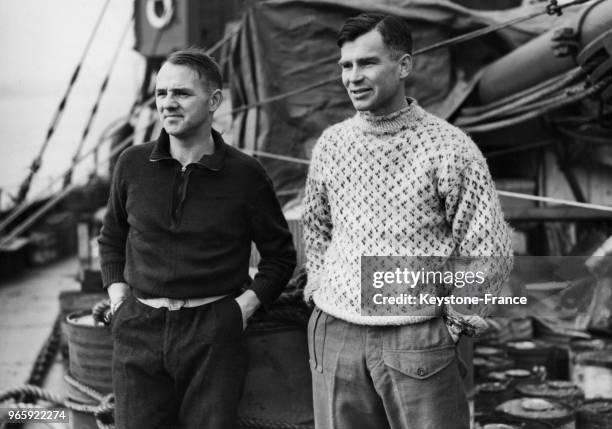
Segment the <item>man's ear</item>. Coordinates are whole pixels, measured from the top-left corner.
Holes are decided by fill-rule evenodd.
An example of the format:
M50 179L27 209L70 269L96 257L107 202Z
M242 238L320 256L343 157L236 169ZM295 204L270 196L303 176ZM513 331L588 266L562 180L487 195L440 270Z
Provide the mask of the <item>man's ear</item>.
M209 111L213 112L217 110L221 104L223 100L223 96L222 91L221 89L216 89L214 90L213 90L210 96L208 104L209 104Z
M408 54L403 54L399 61L400 69L400 77L401 79L405 79L411 74L413 66L413 60L412 56Z

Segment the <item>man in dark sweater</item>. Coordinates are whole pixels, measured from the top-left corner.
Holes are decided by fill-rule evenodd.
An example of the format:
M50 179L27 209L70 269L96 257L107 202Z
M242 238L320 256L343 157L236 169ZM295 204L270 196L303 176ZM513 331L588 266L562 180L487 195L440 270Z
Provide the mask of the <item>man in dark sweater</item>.
M212 129L212 115L222 102L222 80L217 64L196 48L173 53L161 67L156 80L156 104L164 128L156 141L130 148L122 154L115 168L107 212L99 240L103 282L109 293L113 315L112 328L114 342L113 381L116 403L115 419L117 429L154 428L233 428L245 375L247 362L244 332L248 319L260 305L267 307L278 297L293 272L296 257L293 243L270 180L257 161L224 143L220 134ZM250 281L248 265L252 240L262 256L257 275Z

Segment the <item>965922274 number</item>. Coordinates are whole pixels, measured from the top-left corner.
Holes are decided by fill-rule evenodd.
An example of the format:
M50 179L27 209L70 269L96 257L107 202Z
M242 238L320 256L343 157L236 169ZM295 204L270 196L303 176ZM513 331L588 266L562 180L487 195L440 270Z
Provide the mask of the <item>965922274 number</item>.
M38 409L34 408L30 409L10 408L0 409L0 422L17 423L33 422L62 423L69 423L69 410L65 408L50 408Z

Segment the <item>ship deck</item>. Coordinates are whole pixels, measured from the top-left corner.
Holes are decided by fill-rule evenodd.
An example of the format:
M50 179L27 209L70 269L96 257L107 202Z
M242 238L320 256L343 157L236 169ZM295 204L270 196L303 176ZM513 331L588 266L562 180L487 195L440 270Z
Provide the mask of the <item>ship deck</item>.
M65 259L43 267L29 268L17 277L6 280L0 280L0 390L23 386L26 382L39 351L52 331L54 322L60 310L59 297L61 291L80 290L80 285L77 281L78 261L75 257ZM64 363L59 352L55 357L44 385L45 389L62 396L66 394L63 378L64 372ZM28 423L25 428L57 428L66 427L64 424Z

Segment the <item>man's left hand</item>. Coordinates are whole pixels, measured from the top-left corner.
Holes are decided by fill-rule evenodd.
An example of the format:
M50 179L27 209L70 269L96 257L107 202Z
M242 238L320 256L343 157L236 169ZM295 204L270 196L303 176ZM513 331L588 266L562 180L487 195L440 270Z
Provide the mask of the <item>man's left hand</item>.
M246 329L248 320L259 307L261 303L259 299L256 295L254 291L249 289L236 298L235 299L241 309L243 321L243 330Z

